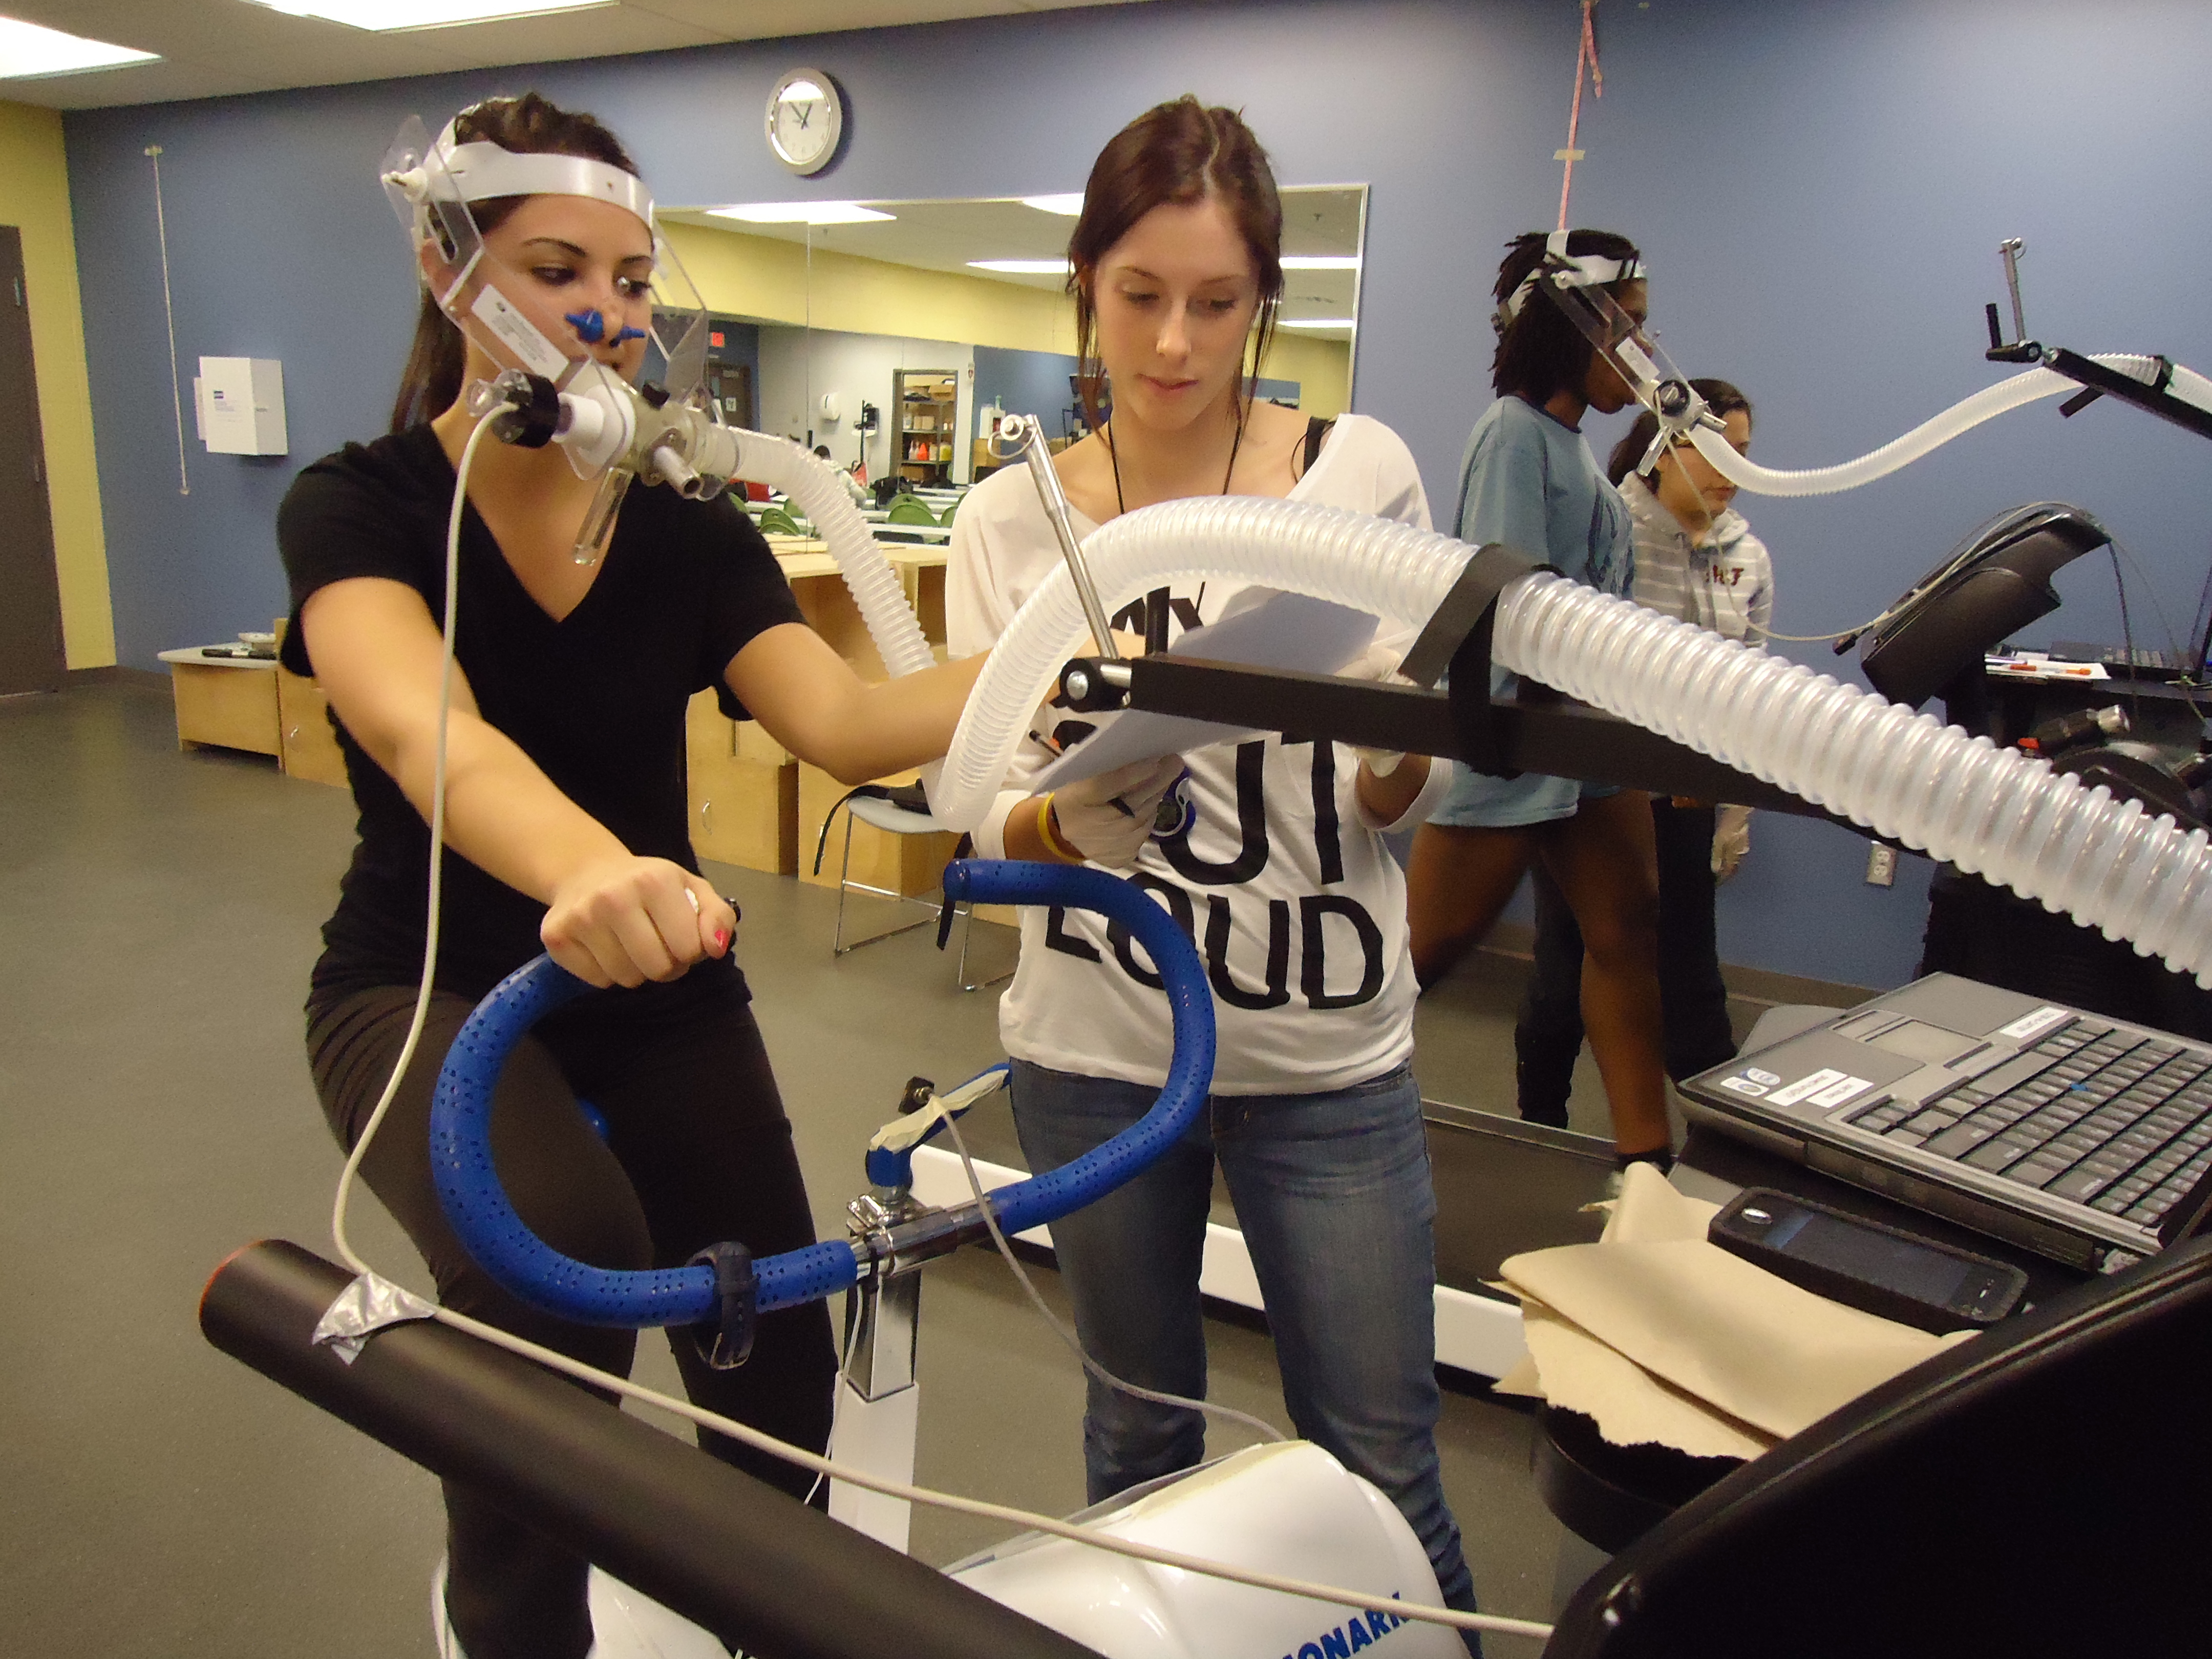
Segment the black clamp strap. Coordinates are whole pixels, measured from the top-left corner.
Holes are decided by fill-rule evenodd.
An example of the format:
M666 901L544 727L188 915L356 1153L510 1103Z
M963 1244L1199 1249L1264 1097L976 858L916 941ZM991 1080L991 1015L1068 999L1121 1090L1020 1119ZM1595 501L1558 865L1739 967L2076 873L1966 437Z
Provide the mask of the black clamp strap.
M558 394L551 380L532 374L525 377L528 402L511 402L494 416L494 435L505 444L526 448L542 448L557 434L562 410Z
M714 1267L720 1311L719 1320L710 1326L704 1322L692 1328L700 1354L711 1369L732 1370L745 1364L753 1345L757 1324L757 1282L751 1252L740 1243L726 1241L710 1246L695 1255L687 1265L706 1265Z
M936 948L942 952L947 948L954 919L957 912L957 902L950 893L942 891L936 930ZM949 865L974 856L974 843L971 835L963 832L957 842ZM902 1112L919 1108L902 1105ZM915 1079L916 1083L926 1079Z
M1425 689L1431 689L1449 670L1450 708L1461 744L1461 759L1475 771L1509 779L1521 775L1504 761L1503 743L1491 709L1491 655L1497 599L1504 587L1522 577L1541 569L1559 574L1556 568L1497 542L1482 545L1468 562L1401 664L1399 673Z

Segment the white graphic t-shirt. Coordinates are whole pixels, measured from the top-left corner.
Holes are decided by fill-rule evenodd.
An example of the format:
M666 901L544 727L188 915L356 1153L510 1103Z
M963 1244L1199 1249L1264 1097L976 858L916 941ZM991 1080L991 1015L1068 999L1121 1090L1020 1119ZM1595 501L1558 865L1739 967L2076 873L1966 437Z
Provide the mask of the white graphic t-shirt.
M1182 836L1148 843L1129 875L1159 902L1200 947L1214 993L1219 1041L1213 1091L1225 1094L1322 1093L1384 1074L1410 1057L1415 982L1408 954L1404 878L1378 833L1364 826L1353 794L1358 761L1350 747L1269 736L1187 754L1196 823ZM1121 927L1085 911L1024 908L1020 965L1000 1007L1001 1036L1009 1054L1054 1070L1153 1085L1163 1082L1171 1041L1168 1007L1149 958ZM1009 466L977 486L963 501L951 544L947 588L948 642L956 657L988 649L1061 556L1026 469ZM1381 422L1349 414L1340 418L1291 496L1429 527L1429 511L1414 461L1401 441ZM1171 635L1219 620L1241 585L1191 580L1173 586ZM1049 744L1078 714L1042 708L1006 781L1015 792L1053 757ZM1011 796L1002 796L997 822L977 837L983 848L1000 842ZM1113 625L1143 632L1141 600ZM1097 527L1075 514L1079 538Z

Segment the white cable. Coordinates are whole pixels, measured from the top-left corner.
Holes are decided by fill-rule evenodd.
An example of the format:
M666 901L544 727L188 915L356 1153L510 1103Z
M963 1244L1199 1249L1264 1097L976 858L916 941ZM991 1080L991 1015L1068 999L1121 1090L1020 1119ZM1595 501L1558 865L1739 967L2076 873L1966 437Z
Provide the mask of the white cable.
M349 1199L362 1163L397 1093L419 1042L433 994L441 921L448 728L455 654L459 536L466 499L465 486L477 446L489 431L496 409L479 418L464 447L458 467L447 531L438 722L429 825L428 895L423 964L410 1026L385 1088L346 1161L334 1200L331 1224L335 1246L346 1264L360 1275L374 1272L351 1245L345 1231Z
M146 147L143 153L152 161L157 222L157 238L162 277L173 386L173 404L177 437L181 495L189 495L189 480L186 467L186 448L182 428L180 375L177 355L173 307L166 236L166 222L158 159L164 150L159 144Z
M893 1498L997 1521L1134 1559L1333 1605L1392 1613L1402 1618L1451 1626L1547 1640L1553 1632L1551 1625L1411 1603L1375 1593L1279 1576L1113 1537L1055 1518L1012 1507L893 1481L819 1455L737 1421L605 1371L448 1309L437 1307L431 1316L439 1322L585 1382L673 1413L696 1425L831 1478Z
M848 1327L842 1341L843 1348L834 1382L830 1437L830 1443L835 1443L843 1395L850 1380L852 1361L858 1346L850 1340L853 1334ZM811 1505L827 1477L824 1472L817 1471L802 1502Z
M1450 1626L1548 1640L1553 1626L1531 1621L1429 1607L1373 1594L1252 1571L1104 1534L1044 1515L887 1480L827 1458L737 1421L633 1382L445 1307L434 1306L434 1320L587 1384L660 1409L816 1474L896 1499L997 1521L1141 1560L1307 1599ZM439 723L430 820L430 860L424 965L410 1029L385 1089L342 1171L332 1212L333 1242L342 1259L356 1274L381 1277L352 1247L344 1231L349 1197L363 1156L394 1097L419 1040L432 994L440 921L447 730L454 653L459 536L469 470L492 416L480 418L462 451L448 523Z
M1086 1372L1123 1394L1153 1403L1181 1407L1236 1422L1258 1433L1266 1443L1284 1443L1288 1437L1261 1418L1218 1403L1142 1387L1119 1377L1093 1358L1083 1346L1079 1334L1054 1316L1014 1254L981 1186L980 1178L955 1121L948 1115L943 1121L952 1140L973 1197L1000 1253L1040 1316L1075 1355Z

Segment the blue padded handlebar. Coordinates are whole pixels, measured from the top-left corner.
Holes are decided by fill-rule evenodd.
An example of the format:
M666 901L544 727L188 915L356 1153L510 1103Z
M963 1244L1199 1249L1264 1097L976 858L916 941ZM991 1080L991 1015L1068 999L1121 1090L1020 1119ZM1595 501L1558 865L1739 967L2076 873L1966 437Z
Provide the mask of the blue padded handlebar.
M603 1270L567 1257L537 1237L512 1206L493 1165L489 1132L493 1091L508 1053L538 1020L590 988L543 955L508 976L477 1007L448 1050L434 1097L430 1129L433 1175L444 1212L469 1254L504 1288L530 1304L574 1322L632 1328L706 1323L722 1311L715 1268L706 1264L647 1271ZM989 1194L994 1212L1008 1234L1045 1224L1097 1199L1142 1170L1182 1133L1202 1108L1210 1085L1216 1048L1210 988L1194 946L1160 906L1129 883L1088 867L963 860L947 866L944 884L947 898L981 902L1059 905L1094 910L1125 925L1151 957L1164 981L1173 1021L1174 1050L1161 1096L1144 1118L1097 1148L1062 1167ZM756 1261L758 1312L796 1305L846 1289L858 1278L860 1258L845 1241L830 1241Z

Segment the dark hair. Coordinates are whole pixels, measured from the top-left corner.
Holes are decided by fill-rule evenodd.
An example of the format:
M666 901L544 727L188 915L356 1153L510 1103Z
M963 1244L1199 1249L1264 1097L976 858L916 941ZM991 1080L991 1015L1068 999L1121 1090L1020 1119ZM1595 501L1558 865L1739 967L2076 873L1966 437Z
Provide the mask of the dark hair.
M520 96L486 100L459 113L454 123L457 142L489 141L512 152L571 155L604 162L635 175L637 168L614 135L590 114L563 111L533 91ZM426 289L422 295L415 333L392 415L391 431L398 433L445 411L459 397L466 360L465 339ZM479 229L489 234L526 198L512 196L473 203L471 209Z
M1493 292L1500 313L1492 319L1499 334L1492 365L1492 387L1500 396L1513 394L1539 406L1561 390L1580 394L1587 379L1593 348L1559 307L1534 291L1525 296L1517 314L1509 324L1502 319L1503 307L1546 257L1547 234L1532 231L1510 241ZM1570 257L1589 255L1617 259L1639 257L1638 247L1623 236L1606 231L1579 229L1569 233L1565 251Z
M1075 299L1079 392L1091 428L1102 424L1097 395L1104 368L1095 357L1096 309L1092 285L1097 264L1148 212L1163 204L1188 205L1213 196L1224 204L1252 258L1261 299L1250 373L1239 408L1239 422L1255 392L1260 367L1273 337L1283 286L1280 251L1282 210L1267 155L1239 112L1223 107L1207 107L1187 94L1149 110L1115 135L1099 154L1088 177L1082 210L1069 242L1069 291Z
M1657 417L1646 409L1610 453L1606 471L1608 478L1617 488L1639 464L1650 448L1658 431ZM1752 404L1743 393L1731 383L1717 379L1694 379L1688 384L1704 398L1709 410L1718 417L1741 411L1749 422L1753 413ZM1652 475L1646 474L1644 480L1650 484Z

